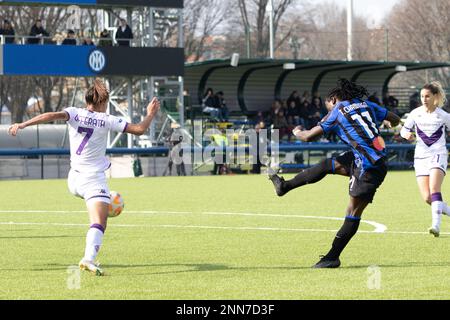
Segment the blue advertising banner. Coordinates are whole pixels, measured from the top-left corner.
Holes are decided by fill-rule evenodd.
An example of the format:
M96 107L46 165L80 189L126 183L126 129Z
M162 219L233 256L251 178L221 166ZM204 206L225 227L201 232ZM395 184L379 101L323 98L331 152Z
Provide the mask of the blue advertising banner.
M95 74L88 65L88 56L92 50L92 47L86 46L67 46L45 45L3 45L3 75L37 75L60 76L94 76Z
M0 74L6 75L67 76L87 76L106 75L129 76L184 76L184 48L165 48L143 47L134 48L124 47L71 46L67 45L6 45L1 46L0 55L1 64L0 69Z

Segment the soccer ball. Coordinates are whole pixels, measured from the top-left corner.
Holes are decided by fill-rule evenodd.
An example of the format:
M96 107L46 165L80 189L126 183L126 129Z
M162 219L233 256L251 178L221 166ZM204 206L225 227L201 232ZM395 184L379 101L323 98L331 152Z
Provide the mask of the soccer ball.
M110 196L111 202L109 206L109 217L116 217L122 213L124 206L124 202L122 197L119 193L115 191L110 191Z

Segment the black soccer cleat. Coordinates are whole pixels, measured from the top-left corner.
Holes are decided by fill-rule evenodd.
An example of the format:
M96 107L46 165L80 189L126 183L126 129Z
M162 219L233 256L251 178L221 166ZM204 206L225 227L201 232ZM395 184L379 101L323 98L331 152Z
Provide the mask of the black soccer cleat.
M274 185L276 193L280 197L287 193L288 192L284 190L284 183L285 181L283 177L280 177L276 174L272 174L274 175L270 175L269 178L272 182Z
M337 268L339 267L341 263L338 257L336 260L331 260L325 257L321 257L320 261L313 266L311 267L314 268Z

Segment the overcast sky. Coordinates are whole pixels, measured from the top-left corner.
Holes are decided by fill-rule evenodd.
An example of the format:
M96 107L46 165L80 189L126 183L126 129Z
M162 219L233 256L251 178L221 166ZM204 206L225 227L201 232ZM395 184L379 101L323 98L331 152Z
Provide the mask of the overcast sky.
M389 12L396 3L400 2L400 0L353 0L353 6L355 14L364 16L368 18L368 25L371 27L375 25L380 27L380 24L385 15ZM343 7L347 7L347 0L313 0L319 2L334 2ZM300 1L302 0L295 0Z

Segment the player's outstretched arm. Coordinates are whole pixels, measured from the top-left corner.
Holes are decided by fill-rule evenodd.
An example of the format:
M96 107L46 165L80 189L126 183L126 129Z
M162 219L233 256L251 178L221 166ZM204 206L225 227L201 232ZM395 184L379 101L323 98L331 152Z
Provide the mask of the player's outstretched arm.
M301 140L305 142L310 142L315 140L321 136L322 136L324 132L321 126L316 126L312 128L313 129L302 131L299 126L293 129L293 134Z
M21 123L16 123L10 126L7 133L13 136L16 136L19 129L23 129L29 126L45 123L46 123L58 120L62 120L67 121L69 117L67 113L63 111L59 112L50 112L39 115L25 122Z
M415 139L415 137L413 133L413 128L415 124L415 123L412 116L411 117L411 113L406 120L403 126L400 131L400 136L410 142L413 142Z
M400 117L394 113L389 111L388 112L385 120L386 120L390 123L392 127L396 127L400 122Z
M144 134L149 127L154 117L160 108L160 103L159 101L155 96L148 105L147 108L147 114L145 118L140 123L136 124L128 124L127 128L125 130L126 133L128 133L136 135L140 135Z
M413 133L405 128L403 127L400 132L400 136L410 142L414 142L415 138Z

